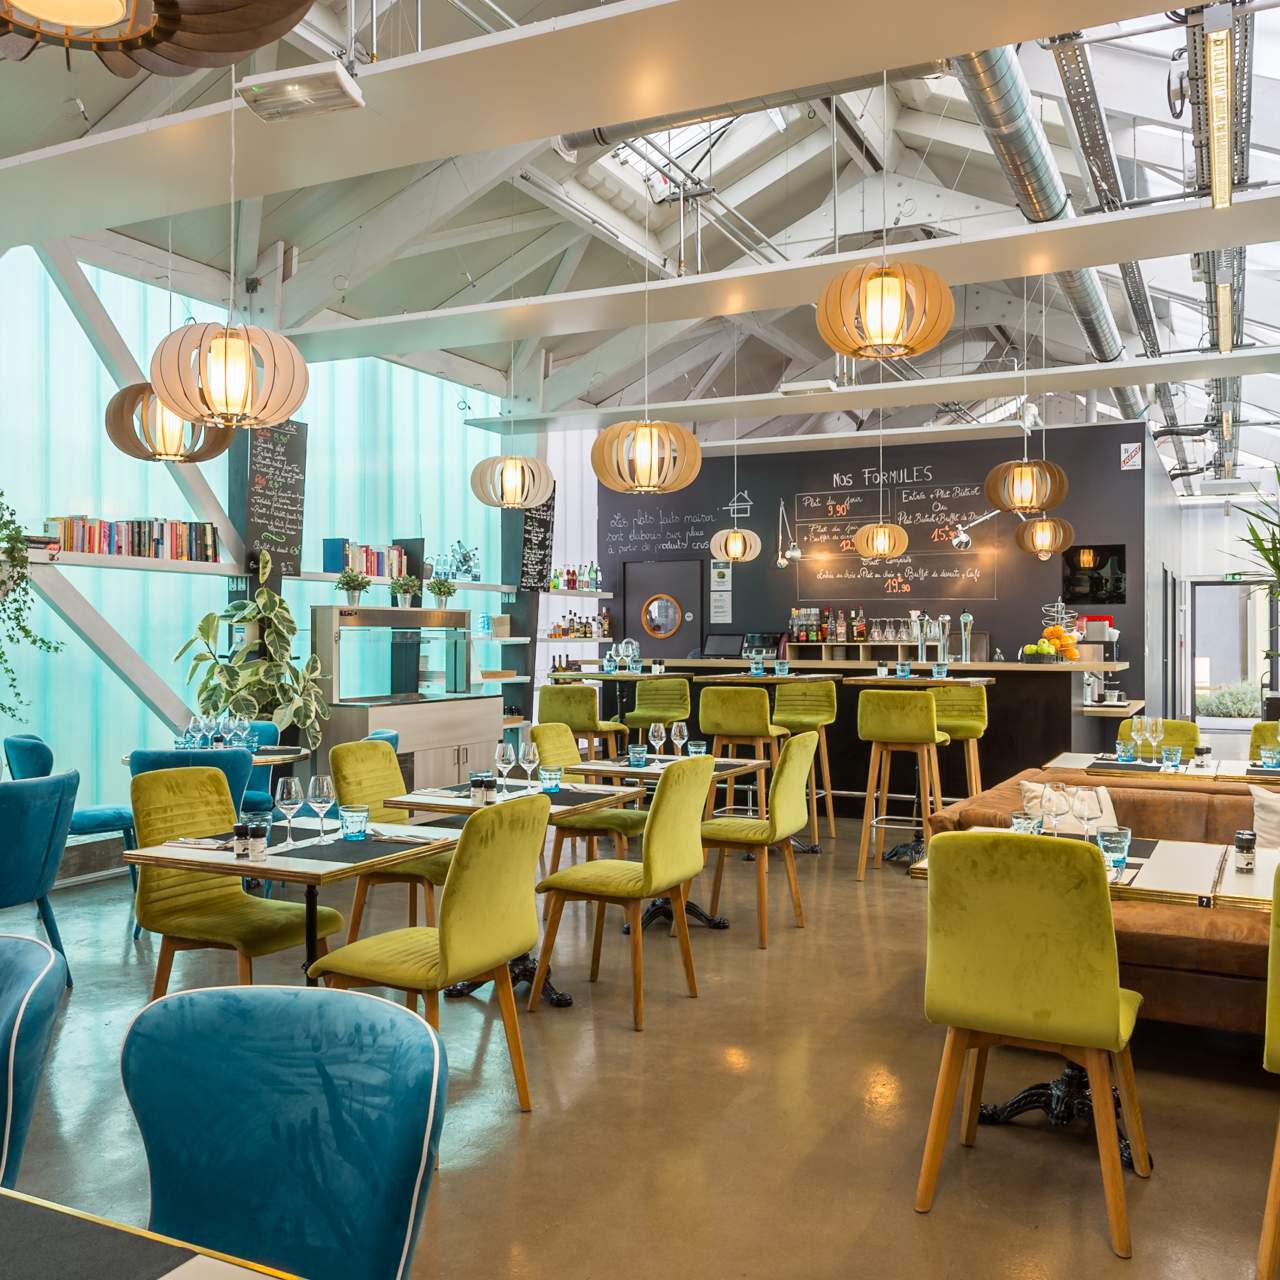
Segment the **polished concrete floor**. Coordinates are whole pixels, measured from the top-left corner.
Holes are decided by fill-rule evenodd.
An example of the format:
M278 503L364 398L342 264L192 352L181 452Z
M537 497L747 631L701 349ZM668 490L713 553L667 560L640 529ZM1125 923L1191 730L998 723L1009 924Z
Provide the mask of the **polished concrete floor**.
M443 1150L412 1275L467 1280L603 1277L962 1277L966 1280L1055 1280L1082 1277L1241 1280L1251 1276L1280 1092L1260 1068L1260 1042L1140 1023L1134 1053L1155 1169L1149 1183L1126 1176L1135 1247L1129 1263L1110 1254L1092 1131L1052 1131L1028 1118L1009 1128L980 1130L975 1149L948 1148L933 1213L916 1216L911 1203L943 1035L921 1015L926 887L888 866L857 885L852 851L856 825L842 822L840 839L799 862L808 928L793 928L781 866L771 870L771 948L755 946L753 868L730 862L722 908L733 920L728 932L693 931L701 998L686 997L676 941L656 927L646 937L646 1031L632 1031L626 940L610 929L599 984L587 984L589 937L585 908L567 907L554 962L555 979L575 996L575 1007L521 1014L535 1111L517 1111L497 1006L486 995L442 1008L451 1072ZM128 938L127 881L115 880L56 893L55 904L78 984L61 1017L19 1184L22 1190L135 1223L146 1220L148 1181L143 1151L120 1087L117 1056L125 1028L148 994L155 943ZM1058 1074L1058 1062L1021 1051L997 1050L987 1074L988 1100ZM224 953L179 956L173 987L234 981L233 964ZM366 930L402 924L403 894L376 890ZM258 964L263 981L296 981L297 956ZM37 932L34 910L0 911L0 931Z

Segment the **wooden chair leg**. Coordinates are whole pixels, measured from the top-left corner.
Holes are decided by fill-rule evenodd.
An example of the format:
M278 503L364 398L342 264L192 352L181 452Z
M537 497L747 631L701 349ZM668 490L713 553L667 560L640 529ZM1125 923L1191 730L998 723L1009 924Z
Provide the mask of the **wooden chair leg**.
M687 896L687 886L681 885L672 889L671 900L676 930L690 998L696 998L698 993L690 935L687 916L684 906Z
M928 749L932 780L933 805L932 814L938 813L945 806L940 775L940 762L936 745Z
M726 809L731 811L735 804L735 778L731 776L725 780L726 796ZM716 752L717 757L723 749L726 758L735 758L737 754L736 749L736 744L728 743L721 746ZM717 736L716 743L722 743L722 739Z
M887 814L890 789L891 766L893 751L891 747L885 746L881 748L881 772L878 789L877 817L883 820ZM875 864L877 870L882 865L886 828L883 822L876 827Z
M816 759L810 765L808 785L809 821L809 835L810 843L816 846L820 844L818 825L817 793L817 764Z
M237 982L241 985L253 985L253 958L242 952L237 951Z
M975 738L965 741L965 748L966 760L969 766L969 779L970 795L976 795L982 791L981 771L979 749L979 740Z
M565 830L557 828L554 837L549 876L553 875L560 867L563 845L566 838ZM544 923L548 918L551 906L551 895L547 895L544 901L542 916Z
M491 974L500 1007L519 1105L522 1112L529 1112L532 1108L525 1060L514 993L509 968L505 962L495 967Z
M766 845L755 850L755 856L758 938L759 949L767 949L768 939L767 871L769 850Z
M427 927L436 927L435 891L435 886L428 880L423 880L423 887L425 902L425 919Z
M408 924L411 928L417 926L418 912L418 882L410 880L406 886L408 893Z
M796 927L805 928L804 916L793 849L789 839L783 841L781 847L794 912Z
M971 1148L975 1143L989 1048L985 1046L968 1051L969 1060L961 1122L961 1144Z
M596 756L596 740L595 736L591 734L587 734L585 738L585 758L589 761L595 760Z
M761 776L761 784L763 789L760 801L760 815L762 819L767 818L768 796L767 798L768 783L776 773L779 757L779 741L777 737L771 735L767 740L767 748L770 765L767 777Z
M635 1030L639 1031L643 1029L644 1006L643 1001L643 931L642 927L643 901L637 900L628 904L627 911L630 928L630 948L632 975L633 1001L633 1022Z
M919 791L921 811L922 837L926 849L931 836L931 830L929 822L932 790L931 779L932 768L927 747L917 747L915 751L919 781Z
M598 836L589 834L586 838L586 861L592 861L597 860L597 846Z
M836 836L836 825L826 730L826 725L819 727L819 755L825 808L829 835L834 840Z
M726 857L726 849L719 848L713 884L711 901L709 910L712 916L718 915L719 904Z
M1263 1223L1256 1264L1256 1280L1275 1280L1277 1269L1280 1265L1280 1125L1278 1125L1265 1201Z
M598 980L605 924L606 910L606 903L602 900L597 900L596 907L592 955L589 981L594 983Z
M916 1193L915 1208L917 1212L926 1213L931 1209L951 1118L964 1064L965 1052L968 1046L969 1032L955 1027L948 1027L938 1077Z
M169 937L165 936L162 940L152 987L151 1000L155 1001L167 993L174 958L176 950L172 941Z
M536 1012L545 981L551 953L553 949L565 901L563 894L552 890L548 895L550 910L534 980L530 993L529 1012Z
M439 1030L439 994L437 990L423 991L425 1015L427 1021L434 1029Z
M407 1009L416 1014L418 1007L419 992L413 991L406 991L404 994L404 1004Z
M769 773L767 767L763 767L755 772L757 799L756 807L758 816L761 820L767 819L767 794ZM767 753L776 765L776 744L774 739L770 738L766 748L766 740L762 738L756 738L754 748L755 758L764 759Z
M1114 1109L1113 1105L1098 1105L1093 1108L1093 1113L1112 1250L1120 1257L1129 1258L1132 1252L1128 1218ZM1095 1099L1110 1100L1113 1085L1107 1051L1088 1049L1084 1053L1091 1092Z
M867 783L859 851L857 878L860 881L864 880L872 832L872 821L875 815L880 767L881 746L873 742L871 746L871 756Z
M1139 1177L1150 1177L1152 1167L1139 1102L1136 1079L1129 1045L1124 1050L1112 1056L1113 1072L1120 1097L1126 1135L1130 1142L1134 1171Z
M366 877L362 876L357 878L349 919L346 943L351 943L357 940L365 908L370 885Z

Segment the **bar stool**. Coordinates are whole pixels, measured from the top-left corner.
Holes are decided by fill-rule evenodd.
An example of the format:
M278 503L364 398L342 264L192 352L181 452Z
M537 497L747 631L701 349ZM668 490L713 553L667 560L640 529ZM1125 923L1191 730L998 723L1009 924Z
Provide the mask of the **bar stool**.
M934 698L930 690L910 691L863 689L858 702L858 738L872 744L859 855L857 879L864 880L872 827L876 830L876 867L882 863L884 831L890 786L890 766L894 752L909 752L915 755L918 775L921 831L926 847L931 835L929 817L935 810L933 802L939 795L937 746L949 744L949 736L937 730ZM915 827L917 819L894 818L891 824Z
M835 722L837 711L837 692L835 681L790 681L777 685L772 720L794 734L812 731L818 733L818 758L811 762L809 773L809 819L811 844L819 844L817 808L817 771L820 760L822 785L829 835L834 839L836 835L835 816L825 727Z
M948 735L952 743L964 743L967 796L974 796L982 790L978 742L983 736L988 725L988 715L986 689L981 685L949 685L932 688L936 711L936 728ZM942 803L941 792L937 800Z
M619 721L601 721L598 715L597 692L592 686L575 683L564 685L545 685L539 689L538 706L538 721L565 723L576 737L586 740L586 759L596 759L597 744L602 744L606 755L619 753L626 740L627 727Z
M698 719L702 733L713 737L711 754L719 758L726 749L729 759L736 755L736 746L750 746L758 759L762 759L767 744L770 765L776 769L780 741L789 736L789 729L771 721L768 695L764 687L714 686L704 687L700 695ZM766 818L766 768L763 764L755 773L760 818ZM726 804L731 810L734 806L734 779L729 777L726 781ZM706 814L709 818L714 811L715 787L708 793Z
M654 723L668 724L689 719L690 712L690 689L688 680L678 677L639 680L636 685L634 709L624 714L623 719L628 729L637 729L640 733L642 742L644 733Z

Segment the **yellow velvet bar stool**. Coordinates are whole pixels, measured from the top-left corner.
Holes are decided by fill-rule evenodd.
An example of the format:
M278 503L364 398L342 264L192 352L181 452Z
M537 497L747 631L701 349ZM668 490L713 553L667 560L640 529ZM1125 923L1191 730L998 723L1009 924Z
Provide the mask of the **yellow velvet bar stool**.
M1185 756L1190 756L1200 744L1200 727L1194 722L1175 719L1163 719L1163 735L1160 741L1154 746L1157 753L1161 745L1181 747ZM1125 741L1133 741L1133 721L1131 717L1121 721L1118 730L1118 737Z
M330 750L330 769L338 805L368 805L370 822L406 823L407 811L386 806L384 800L405 794L406 786L394 749L388 741L366 739L337 745ZM435 924L435 887L444 885L453 853L446 851L409 860L391 870L360 875L356 882L348 929L347 943L358 938L369 891L375 885L402 884L408 887L408 925L417 925L417 892L420 885L425 896L426 923Z
M1280 747L1280 722L1274 721L1258 721L1251 726L1250 737L1249 760L1256 761L1260 759L1259 751L1263 747L1273 748Z
M967 793L971 797L982 791L981 772L978 745L988 725L987 695L985 687L980 685L935 686L931 691L935 703L936 729L948 735L951 743L962 743L964 748Z
M662 677L638 681L635 685L635 707L622 716L626 726L639 732L642 742L649 727L655 723L668 724L689 719L691 707L689 681L680 677Z
M136 923L162 938L151 998L158 999L167 992L174 956L181 951L207 949L235 951L239 983L253 983L253 959L303 944L306 938L305 909L303 904L259 898L245 892L241 880L234 876L164 867L140 866L135 903ZM217 768L193 766L147 772L132 777L131 802L139 848L156 846L179 837L207 837L230 832L238 818L225 775ZM328 946L325 939L343 928L342 915L323 905L317 911L317 931L321 952Z
M784 860L797 928L804 928L804 915L791 841L791 837L804 829L806 822L806 784L812 777L812 767L819 740L815 730L792 736L784 745L770 784L768 818L763 820L731 817L712 818L701 823L701 836L704 849L718 849L718 854L710 910L712 916L717 915L727 851L733 849L751 851L755 856L759 948L766 949L768 944L767 870L770 849L781 853Z
M573 901L593 902L596 910L590 981L595 982L599 974L606 906L618 906L625 912L630 926L633 1020L636 1031L644 1029L642 912L645 899L669 896L690 997L698 996L685 904L688 883L703 869L703 857L698 820L712 777L714 762L708 755L675 761L662 771L644 829L642 862L604 858L564 868L543 880L536 888L549 896L551 907L530 998L529 1011L537 1010L565 902Z
M1273 903L1270 928L1264 1056L1264 1070L1280 1075L1280 868L1273 880ZM1263 1221L1256 1267L1256 1280L1275 1280L1280 1261L1280 1126L1278 1124L1265 1201ZM1276 722L1261 722L1255 729L1266 726ZM1258 745L1274 745L1264 741Z
M545 685L538 690L538 721L543 722L557 722L567 725L576 737L586 741L586 759L591 760L597 758L597 751L602 749L605 756L616 755L621 751L627 736L627 727L619 721L600 721L598 714L597 690L583 683Z
M826 726L834 723L837 715L837 689L834 681L796 681L780 683L776 690L772 720L794 734L812 731L818 734L818 758L821 766L822 788L829 835L834 839L836 835L835 817L826 731ZM815 846L819 843L817 807L817 763L811 764L809 782L810 840Z
M424 999L427 1021L439 1029L438 992L455 983L492 980L500 1006L520 1109L530 1112L532 1103L508 962L530 951L537 941L538 923L533 884L551 807L547 796L539 794L516 798L473 813L465 823L443 887L439 928L411 927L365 938L339 948L311 966L310 973L334 987L386 987L406 993L406 1006L416 1011L419 994Z
M892 756L903 751L916 757L922 838L927 848L931 836L930 817L940 805L937 746L949 744L948 735L937 729L934 698L929 690L904 691L866 688L860 691L858 706L858 733L861 740L872 743L856 878L864 880L872 830L876 833L875 866L882 865L884 832L888 825L916 826L915 819L887 818Z
M735 757L739 746L748 746L755 758L763 760L767 754L770 765L776 767L780 742L789 735L789 730L771 719L768 694L764 688L753 686L707 685L700 694L698 718L701 733L712 738L711 755L717 757ZM763 763L755 773L760 819L767 816L766 798L767 768ZM730 777L726 782L726 804L731 810L734 806L735 781ZM706 816L710 817L714 810L714 790L706 799Z
M974 1145L988 1053L993 1046L1008 1045L1057 1054L1086 1069L1094 1101L1093 1114L1112 1250L1123 1258L1132 1253L1112 1088L1117 1088L1136 1174L1147 1178L1151 1167L1129 1046L1142 996L1121 987L1107 875L1096 846L1070 838L974 831L939 833L929 846L928 923L925 1001L926 1018L947 1030L914 1205L921 1214L931 1209L955 1100L968 1057L968 1077L960 1126L961 1144Z

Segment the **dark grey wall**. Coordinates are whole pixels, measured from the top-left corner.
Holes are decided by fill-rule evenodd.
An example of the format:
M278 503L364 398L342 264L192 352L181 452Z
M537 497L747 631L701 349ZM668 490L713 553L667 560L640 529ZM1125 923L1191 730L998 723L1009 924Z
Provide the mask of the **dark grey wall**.
M1182 578L1182 510L1153 443L1147 438L1144 468L1145 551L1145 689L1135 683L1130 692L1141 689L1148 714L1174 715L1176 709L1187 713L1188 707L1176 708L1176 685L1180 664L1178 628L1170 616L1165 586L1173 597L1175 611L1177 583Z
M733 567L733 622L708 625L708 631L782 630L794 604L864 608L869 616L901 616L912 606L956 616L968 603L978 629L989 631L1007 657L1040 634L1040 605L1057 599L1061 591L1061 560L1040 561L1017 548L1013 538L1016 517L1002 514L973 531L974 549L966 557L952 551L947 540L932 541L950 514L979 514L987 508L980 488L991 466L1017 455L1017 441L965 441L959 427L955 444L885 447L884 470L895 482L888 510L907 513L911 538L908 595L885 591L891 572L878 567L859 580L861 562L840 553L842 535L876 515L876 450L869 448L739 457L737 486L752 498L751 514L739 521L760 535L765 549L757 561ZM1067 470L1071 492L1056 513L1072 522L1078 540L1127 546L1127 603L1091 610L1113 613L1122 632L1122 654L1133 666L1125 682L1132 696L1141 696L1144 685L1144 519L1146 470L1121 471L1121 445L1144 439L1136 426L1089 426L1049 432L1049 457ZM621 591L621 564L627 560L678 560L707 556L710 535L733 520L726 508L733 496L732 461L724 457L706 460L694 484L675 494L638 499L599 489L599 558L608 590ZM820 534L834 553L827 566L835 576L828 587L818 583L813 553L800 567L776 568L778 506L782 498L790 520L824 517ZM827 506L815 509L803 494L848 498L848 516L825 520Z

